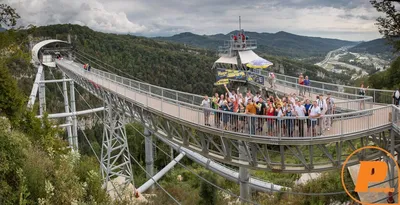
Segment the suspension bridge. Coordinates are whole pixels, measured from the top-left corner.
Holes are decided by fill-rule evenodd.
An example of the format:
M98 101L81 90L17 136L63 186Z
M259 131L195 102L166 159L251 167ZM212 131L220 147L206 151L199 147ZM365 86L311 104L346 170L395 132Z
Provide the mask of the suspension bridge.
M32 50L33 64L38 68L28 105L29 109L33 106L38 95L39 103L39 118L46 112L45 83L62 83L58 90L64 97L64 113L49 114L49 118L64 118L66 123L58 126L66 129L69 145L76 152L79 146L77 116L94 113L104 125L101 154L98 158L105 188L114 194L114 198L121 197L121 188L130 187L137 197L153 185L176 164L185 166L179 161L185 156L227 179L240 184L240 197L226 191L244 202L257 204L250 199L250 189L265 192L284 192L283 187L250 176L249 170L260 170L284 173L309 173L340 169L348 155L359 146L375 145L389 151L394 157L400 150L399 109L391 104L393 91L385 90L369 89L365 96L358 95L359 88L312 81L309 97L313 99L319 94L331 94L336 100L337 114L325 115L320 118L331 118L333 122L330 130L316 134L307 132L303 135L296 131L293 136L287 136L280 127L275 128L272 135L258 131L251 131L252 124L260 119L277 121L282 119L274 116L254 116L217 110L211 110L214 114L207 119L204 110L200 105L204 96L172 90L115 74L106 68L106 64L97 59L90 71L84 70L82 62L87 62L91 56L79 50L73 50L69 42L57 40L46 40L35 45ZM146 167L141 167L129 152L125 128L129 122L139 122L146 128L142 135L145 139ZM154 149L159 147L152 140L153 135L176 151L180 155L171 157L171 163L155 175L153 168ZM282 94L297 93L300 88L297 78L277 74L276 88L272 89L266 84L262 85L255 83L254 85L269 92ZM76 86L80 86L97 98L104 102L104 106L95 108L85 101L90 110L76 111ZM214 119L216 115L229 115L231 119L246 119L248 124L244 130L227 130L219 127ZM351 157L347 166L357 165L362 160L386 159L384 153L374 150L368 150ZM132 167L134 161L149 176L149 181L139 187L134 183ZM396 173L394 163L390 163L388 184L395 188ZM45 69L52 71L62 71L62 79L48 79L44 74ZM339 193L296 193L308 195L326 195ZM294 117L284 117L283 119L296 121L305 120ZM257 75L267 78L268 74L258 70ZM124 182L117 184L111 181L117 177ZM386 201L387 195L376 202ZM238 171L226 165L238 167ZM63 58L55 57L62 52ZM103 112L102 118L95 113ZM210 122L211 126L207 126L206 120Z

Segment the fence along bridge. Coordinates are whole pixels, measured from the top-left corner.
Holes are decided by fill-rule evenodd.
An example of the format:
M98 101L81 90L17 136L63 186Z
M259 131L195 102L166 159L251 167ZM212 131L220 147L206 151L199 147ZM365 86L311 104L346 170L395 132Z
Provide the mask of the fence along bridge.
M215 114L210 116L211 126L205 126L204 109L200 106L203 96L168 89L134 80L94 68L89 72L85 71L82 64L68 59L57 59L53 62L46 62L42 60L47 48L54 50L55 45L69 46L68 42L50 40L39 43L33 50L33 58L38 66L38 72L30 100L30 107L33 103L39 88L40 107L46 106L42 99L44 94L42 86L45 82L42 74L43 66L55 66L64 73L63 84L71 80L71 95L73 95L74 82L98 98L104 101L106 106L95 111L105 110L104 122L105 130L102 146L101 169L105 183L117 176L125 177L126 183L133 183L132 172L124 126L130 119L139 122L152 134L179 152L183 152L195 161L204 165L211 170L231 180L239 181L241 188L241 197L248 198L249 185L253 188L264 191L279 191L282 187L249 177L248 169L261 170L286 173L303 173L318 172L340 168L349 154L359 146L374 145L390 151L393 155L400 150L398 141L399 127L399 109L390 105L392 91L370 89L367 94L374 92L372 96L357 96L357 88L312 81L310 96L315 99L316 94L329 92L336 100L336 106L344 113L322 116L333 119L332 129L320 135L315 135L311 132L300 137L298 132L294 132L294 136L285 136L284 131L278 127L271 136L264 132L250 132L252 123L259 119L277 121L277 117L258 116L254 121L254 116L211 110ZM226 130L213 124L213 116L217 114L240 118L246 118L249 123L243 131ZM299 85L294 77L277 75L277 89L272 91L284 93L296 93ZM80 114L74 108L69 115L67 107L65 116L67 120L68 135L71 147L76 150L78 146L76 131L76 115ZM360 160L372 160L383 156L382 152L366 151L350 159L349 165L358 164ZM239 173L224 167L220 163L232 165L240 168ZM151 162L147 155L152 149L146 138L146 161ZM300 120L294 117L285 117L284 120ZM390 167L389 173L394 175L394 167ZM68 105L68 98L64 104ZM76 57L82 54L76 53Z

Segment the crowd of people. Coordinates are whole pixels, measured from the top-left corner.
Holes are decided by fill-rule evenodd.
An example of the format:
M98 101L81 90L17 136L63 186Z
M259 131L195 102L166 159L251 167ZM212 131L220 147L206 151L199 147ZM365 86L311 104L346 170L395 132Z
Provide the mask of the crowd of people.
M237 90L229 90L225 84L224 86L227 93L219 95L217 92L211 99L206 95L201 104L204 109L204 122L206 126L214 126L226 130L257 135L297 137L322 135L327 129L329 132L333 122L331 118L324 115L335 114L335 105L334 100L329 93L326 97L321 94L316 99L300 98L294 93L280 97L276 94L263 96L261 88L254 96L249 89L244 95Z

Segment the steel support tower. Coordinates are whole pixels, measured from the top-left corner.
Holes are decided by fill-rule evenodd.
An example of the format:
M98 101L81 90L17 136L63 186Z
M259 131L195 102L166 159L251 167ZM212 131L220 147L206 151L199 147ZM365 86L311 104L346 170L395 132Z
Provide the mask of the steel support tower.
M123 177L124 179L123 188L130 184L134 185L132 168L125 127L127 120L125 114L125 112L120 110L117 103L118 101L117 97L110 93L104 92L104 102L107 109L105 110L104 115L104 125L102 145L101 154L101 170L104 183L103 185L108 188L108 184L113 178L118 177Z

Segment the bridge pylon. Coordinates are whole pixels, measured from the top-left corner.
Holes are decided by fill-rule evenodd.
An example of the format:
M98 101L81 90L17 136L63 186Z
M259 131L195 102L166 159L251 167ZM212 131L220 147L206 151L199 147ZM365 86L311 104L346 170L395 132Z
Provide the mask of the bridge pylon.
M104 185L109 193L114 190L114 193L121 194L129 190L125 189L134 185L133 175L125 127L127 120L125 115L125 111L118 109L121 108L119 98L110 93L104 92L104 101L106 109L104 112L104 125L102 146L101 153L101 169ZM113 180L116 178L123 183L115 184ZM134 193L129 193L132 197Z

